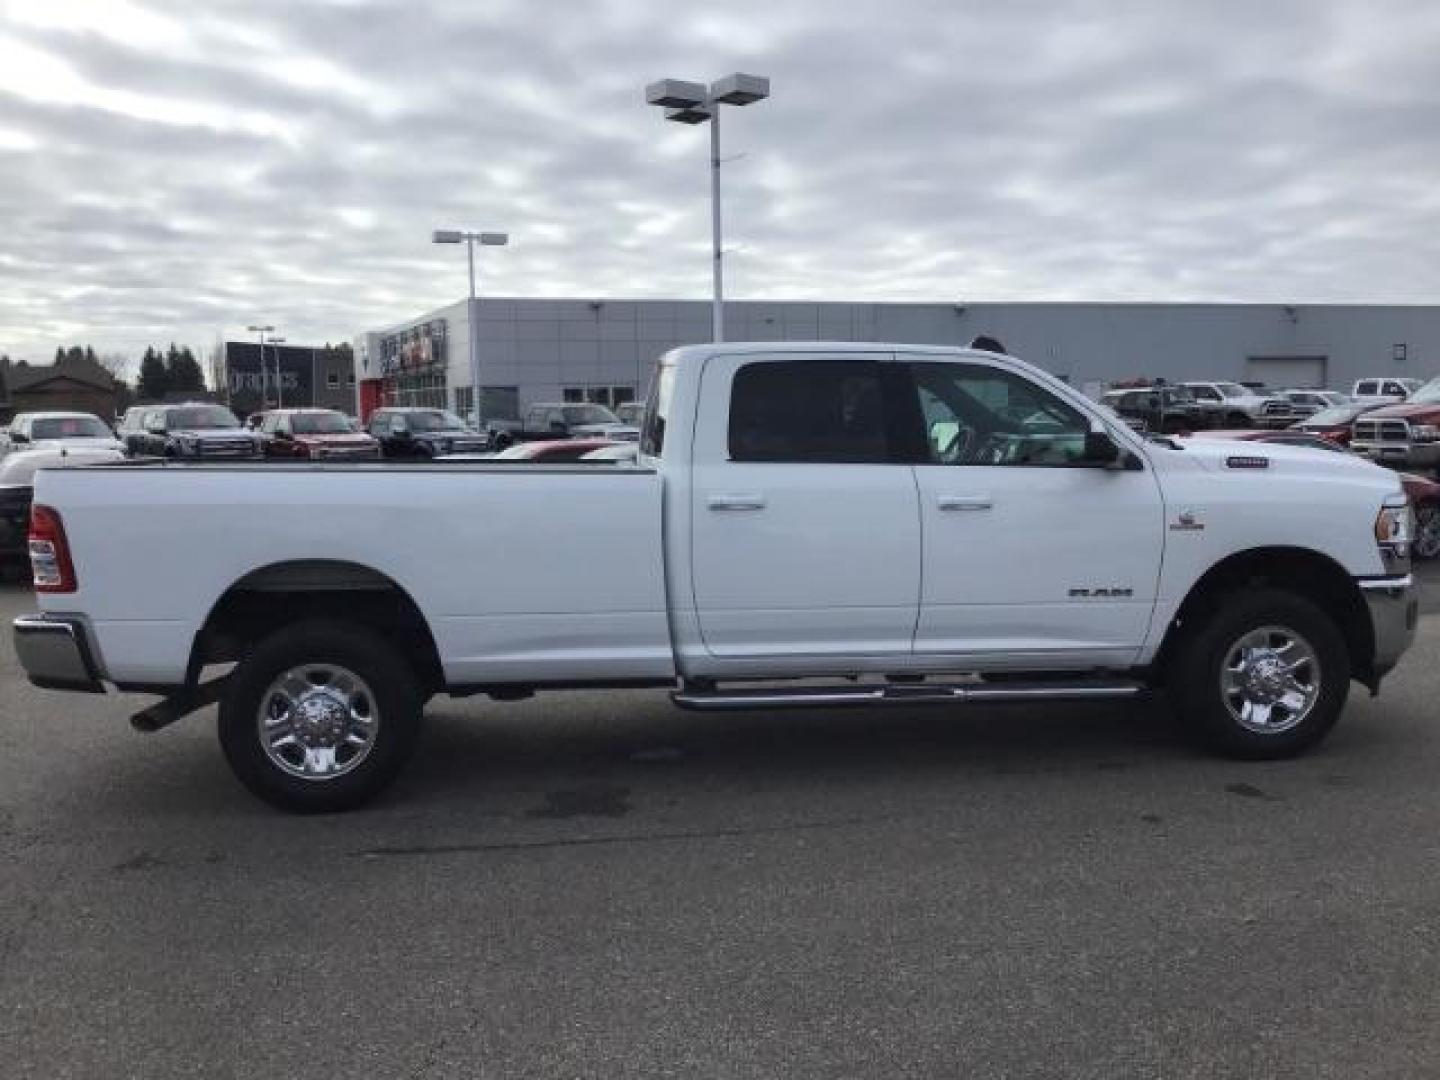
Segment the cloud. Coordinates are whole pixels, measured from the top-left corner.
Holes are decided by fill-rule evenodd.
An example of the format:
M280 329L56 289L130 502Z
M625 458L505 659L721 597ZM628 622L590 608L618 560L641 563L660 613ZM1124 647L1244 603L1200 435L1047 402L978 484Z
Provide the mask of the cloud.
M143 0L0 0L0 344L1 352L44 359L64 340L129 351L172 338L199 346L261 318L293 340L337 340L448 303L465 289L463 257L427 242L432 227L453 225L509 230L513 246L482 253L481 288L490 295L707 296L709 225L706 130L667 124L642 102L642 86L660 76L703 78L746 69L772 76L773 99L723 115L729 291L732 296L894 300L1097 299L1431 302L1440 289L1440 150L1432 120L1440 97L1440 22L1420 0L1240 3L903 0L734 2L715 12L630 0L589 3L221 0L199 6Z

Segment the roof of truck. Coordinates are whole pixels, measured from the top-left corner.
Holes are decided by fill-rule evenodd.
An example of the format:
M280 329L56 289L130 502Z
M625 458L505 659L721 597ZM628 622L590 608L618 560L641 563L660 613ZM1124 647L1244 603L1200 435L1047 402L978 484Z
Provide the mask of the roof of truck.
M872 342L825 342L791 340L787 341L761 342L757 341L712 343L680 346L670 351L665 355L679 361L719 354L741 355L787 353L822 353L837 359L852 356L859 359L879 353L897 353L923 355L941 354L958 357L972 357L978 360L991 360L998 356L1006 356L1009 360L1018 358L981 349L948 345Z

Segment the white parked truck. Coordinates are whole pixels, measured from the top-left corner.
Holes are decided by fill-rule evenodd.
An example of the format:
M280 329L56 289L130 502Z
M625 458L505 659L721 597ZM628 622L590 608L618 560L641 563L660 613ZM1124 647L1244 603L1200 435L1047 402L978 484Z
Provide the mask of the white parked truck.
M514 699L545 690L666 686L680 707L715 710L1121 699L1164 688L1184 721L1220 751L1250 759L1290 756L1316 743L1339 718L1352 679L1374 691L1413 639L1417 607L1409 566L1410 513L1396 475L1359 459L1284 446L1146 439L1063 382L1008 356L945 347L800 343L685 346L660 359L635 464L504 467L479 462L354 465L143 462L40 473L29 545L41 613L16 621L16 651L39 687L161 695L132 722L150 731L217 700L222 748L238 777L259 796L290 809L344 809L368 800L395 776L416 744L423 705L436 693Z

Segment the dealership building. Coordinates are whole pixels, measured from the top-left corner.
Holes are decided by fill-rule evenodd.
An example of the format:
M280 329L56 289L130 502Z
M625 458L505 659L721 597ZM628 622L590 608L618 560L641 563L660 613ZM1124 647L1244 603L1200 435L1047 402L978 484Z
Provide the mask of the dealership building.
M1008 351L1094 393L1111 381L1138 378L1258 381L1277 387L1321 385L1345 390L1358 378L1377 375L1427 379L1440 372L1440 306L1117 303L892 303L727 301L724 313L729 340L856 341L964 345L983 335L998 339ZM362 416L382 404L442 406L467 414L471 409L470 334L476 334L485 417L514 420L528 404L543 401L594 401L613 406L643 397L657 357L672 347L711 340L710 304L701 300L515 299L477 299L474 327L464 300L405 322L362 334L355 342L353 375Z

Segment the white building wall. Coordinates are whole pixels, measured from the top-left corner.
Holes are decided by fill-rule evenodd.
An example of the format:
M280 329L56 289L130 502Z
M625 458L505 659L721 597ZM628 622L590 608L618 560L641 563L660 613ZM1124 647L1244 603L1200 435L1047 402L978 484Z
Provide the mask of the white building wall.
M1024 303L922 304L731 301L726 304L726 331L731 340L852 340L965 345L981 334L999 338L1008 351L1081 385L1142 376L1170 379L1244 379L1249 357L1324 357L1329 386L1343 389L1362 376L1377 374L1427 378L1440 373L1440 306ZM518 386L521 408L536 401L558 400L569 387L632 386L643 397L655 359L671 347L710 340L709 301L487 298L478 301L478 327L483 386ZM357 371L357 379L378 376L379 337L413 324L444 317L449 331L448 377L451 389L469 385L467 303L461 301L396 326L362 335L372 359L370 371ZM1392 359L1394 345L1405 344L1405 360Z

